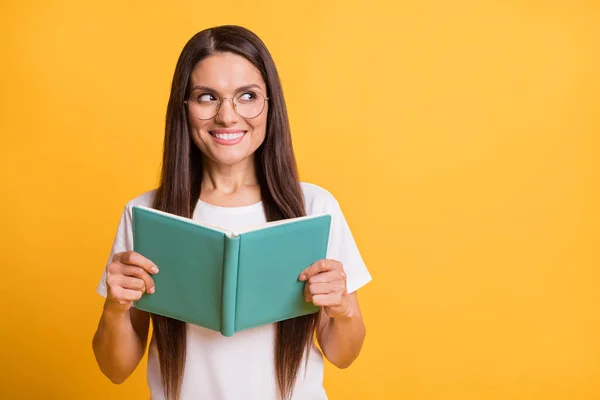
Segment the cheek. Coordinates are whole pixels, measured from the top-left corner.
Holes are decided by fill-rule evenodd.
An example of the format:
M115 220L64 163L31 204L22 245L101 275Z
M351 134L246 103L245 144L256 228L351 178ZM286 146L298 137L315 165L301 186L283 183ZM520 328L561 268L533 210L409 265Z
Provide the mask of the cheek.
M189 120L188 124L190 135L192 139L195 144L201 151L205 152L207 149L206 143L208 138L204 137L209 135L207 128L207 124L197 120Z
M257 139L261 141L261 142L264 141L266 134L266 125L262 125L264 126L258 127L254 130L254 135Z
M188 122L191 135L193 136L195 141L202 140L203 135L204 136L209 135L208 130L208 125L206 122L195 120L191 120Z
M194 119L189 119L188 122L191 132L197 135L201 133L202 131L206 131L206 122Z
M265 117L260 120L253 121L251 125L253 130L253 135L262 142L266 135L267 122Z

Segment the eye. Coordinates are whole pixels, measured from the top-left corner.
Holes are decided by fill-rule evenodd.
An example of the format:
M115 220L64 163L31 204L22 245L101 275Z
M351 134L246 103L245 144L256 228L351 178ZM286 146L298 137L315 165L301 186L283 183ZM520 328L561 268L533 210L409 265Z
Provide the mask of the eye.
M194 97L197 103L202 104L209 104L213 103L217 101L215 97L212 95L208 93L203 93L205 94L199 94Z
M237 100L242 103L247 103L255 101L257 98L257 97L256 93L249 91L250 92L245 92L240 94L237 96Z

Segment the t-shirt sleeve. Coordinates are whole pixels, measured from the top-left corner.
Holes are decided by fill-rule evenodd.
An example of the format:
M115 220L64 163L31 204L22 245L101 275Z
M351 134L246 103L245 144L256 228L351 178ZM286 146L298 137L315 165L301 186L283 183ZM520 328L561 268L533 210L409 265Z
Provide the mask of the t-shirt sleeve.
M352 293L369 282L372 278L366 266L342 211L337 201L333 199L329 212L332 216L327 257L329 259L333 259L338 261L342 264L347 277L346 281L348 293Z
M97 292L104 297L107 297L106 276L106 268L112 260L114 254L127 251L133 250L132 229L132 223L131 212L128 206L126 206L122 214L108 259L97 287Z

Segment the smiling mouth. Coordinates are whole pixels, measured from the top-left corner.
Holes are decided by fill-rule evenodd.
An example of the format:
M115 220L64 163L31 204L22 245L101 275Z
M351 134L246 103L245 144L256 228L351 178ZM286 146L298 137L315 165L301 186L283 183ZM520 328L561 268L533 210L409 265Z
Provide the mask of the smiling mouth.
M210 132L211 136L221 140L236 140L242 138L245 134L245 132L233 133L218 133Z
M216 144L228 146L236 145L242 141L244 137L247 132L238 130L232 131L215 130L213 131L209 131L209 133L213 138Z

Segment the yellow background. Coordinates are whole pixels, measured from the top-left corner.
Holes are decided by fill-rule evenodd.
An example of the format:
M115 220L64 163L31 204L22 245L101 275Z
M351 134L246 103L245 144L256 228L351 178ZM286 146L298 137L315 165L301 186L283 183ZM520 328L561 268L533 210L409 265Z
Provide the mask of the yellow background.
M325 383L331 399L600 399L599 183L600 173L600 4L594 1L419 1L381 2L315 1L290 2L90 1L3 1L0 14L1 170L0 399L146 399L145 360L128 382L116 387L100 374L90 346L103 301L95 292L125 202L157 184L165 113L171 79L179 52L189 37L205 27L227 23L243 24L260 35L273 53L283 81L302 179L327 187L340 202L374 280L359 293L368 331L363 353L351 368L339 371L327 364Z

